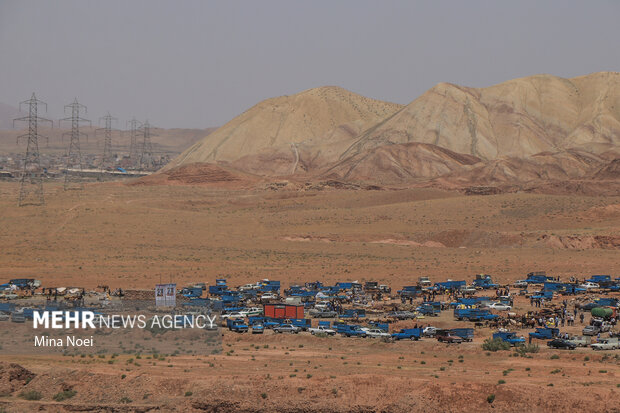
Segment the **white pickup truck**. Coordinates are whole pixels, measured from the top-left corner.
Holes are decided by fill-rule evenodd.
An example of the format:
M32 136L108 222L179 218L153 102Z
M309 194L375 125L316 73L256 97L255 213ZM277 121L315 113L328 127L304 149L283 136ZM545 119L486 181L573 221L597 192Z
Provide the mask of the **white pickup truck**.
M604 339L600 339L598 342L591 344L591 346L594 350L610 350L619 349L620 347L620 343L618 338L608 338Z
M589 336L574 336L567 340L578 347L588 347L591 343L591 337Z
M308 331L313 335L323 333L321 334L331 335L335 335L336 331L328 327L324 326L319 326L315 328L309 328Z

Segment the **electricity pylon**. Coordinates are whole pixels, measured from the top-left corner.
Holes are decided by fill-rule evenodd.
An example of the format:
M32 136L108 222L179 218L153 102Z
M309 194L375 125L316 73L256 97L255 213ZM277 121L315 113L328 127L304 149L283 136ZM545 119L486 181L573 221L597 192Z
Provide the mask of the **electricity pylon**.
M126 123L129 128L130 134L130 144L129 155L132 167L134 168L138 167L139 163L138 148L138 141L139 131L142 125L142 124L134 118Z
M152 134L151 131L151 127L147 119L144 123L142 127L143 139L139 164L139 170L143 171L141 170L152 168L154 165L153 153L151 139Z
M100 172L101 170L100 179L104 178L103 177L103 173L106 169L114 166L114 162L112 158L111 148L112 142L111 136L112 132L112 122L117 120L117 118L112 117L108 111L106 116L100 118L99 121L104 120L104 128L99 128L95 130L95 136L97 135L97 131L103 131L104 135L104 139L103 150L102 158L100 164Z
M80 122L87 122L92 125L91 121L80 117L80 111L83 110L87 114L87 107L79 103L75 97L73 104L65 105L65 114L67 113L67 109L71 109L71 117L66 118L59 120L59 126L61 121L71 121L71 131L62 135L70 135L70 142L67 154L67 161L65 174L64 187L65 190L72 189L82 189L82 176L83 168L80 145L80 135L87 137L88 135L79 131ZM75 174L69 173L72 169ZM77 182L77 186L72 184Z
M43 180L43 175L46 171L41 167L38 141L40 137L50 140L38 134L38 121L49 122L53 125L52 121L38 116L38 105L44 105L47 112L47 104L37 99L33 93L30 99L19 103L20 112L22 105L28 104L29 108L29 116L14 119L13 124L17 121L28 121L28 133L23 135L18 136L17 141L22 138L27 138L27 146L22 174L20 181L20 189L18 201L18 206L33 205L45 205L42 180Z

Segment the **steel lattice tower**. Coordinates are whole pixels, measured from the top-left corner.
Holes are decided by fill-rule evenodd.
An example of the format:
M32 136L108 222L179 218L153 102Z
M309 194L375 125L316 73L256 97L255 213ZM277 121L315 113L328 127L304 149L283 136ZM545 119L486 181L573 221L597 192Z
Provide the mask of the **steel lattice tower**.
M138 144L137 140L139 135L139 129L141 128L142 124L134 118L126 123L130 129L130 144L129 155L131 163L134 168L138 166L139 161L138 154Z
M38 117L38 104L44 105L47 112L47 104L37 99L33 93L30 99L26 101L20 102L19 109L26 104L29 106L29 115L25 117L14 119L13 124L16 121L28 121L28 133L20 136L16 139L27 138L27 147L24 159L24 165L22 175L20 181L20 191L18 201L18 206L33 205L45 205L42 180L45 170L41 167L38 140L43 137L38 134L38 121L45 121L50 122L53 128L53 121Z
M112 142L111 133L112 135L112 122L118 120L111 116L108 111L107 115L99 119L100 121L103 120L105 127L101 128L95 130L95 136L98 131L104 131L104 137L103 152L101 161L100 166L100 170L103 172L106 168L113 167L113 162L111 150Z
M139 165L139 169L142 170L153 167L154 163L151 139L151 127L147 119L144 123L142 128L143 134L143 140L141 150L140 160Z
M70 135L70 142L67 154L67 161L65 174L64 189L82 189L81 178L83 167L80 146L80 135L87 136L87 134L80 132L79 127L81 122L87 122L91 125L91 121L80 117L80 111L84 110L85 114L87 111L87 107L79 103L75 97L73 104L65 105L65 114L67 109L71 109L71 117L59 120L59 124L63 121L71 121L71 131L62 135ZM77 169L77 173L76 177L71 177L70 169ZM78 182L77 186L71 185L73 182Z

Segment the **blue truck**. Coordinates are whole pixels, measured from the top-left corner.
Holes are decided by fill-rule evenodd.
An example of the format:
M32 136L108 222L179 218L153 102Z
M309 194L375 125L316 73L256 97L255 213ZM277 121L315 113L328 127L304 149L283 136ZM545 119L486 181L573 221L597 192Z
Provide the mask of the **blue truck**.
M530 339L534 338L535 339L547 340L552 339L558 336L559 334L559 329L555 328L550 328L544 327L542 328L536 328L535 332L530 332L529 335Z
M474 336L474 329L472 328L453 328L455 329L450 329L450 332L454 335L461 337L463 341L467 341L471 342L473 340Z
M243 319L227 319L227 326L230 331L238 332L239 333L248 332L249 327L248 326Z
M419 340L422 335L422 329L420 328L414 328L410 329L402 329L398 332L391 335L391 337L395 340L409 339L410 340Z
M181 295L188 298L198 298L202 296L203 291L201 287L186 287L181 290Z
M487 274L477 274L475 279L473 281L473 285L478 288L485 289L495 289L499 287L499 285L494 283L493 282L491 276Z
M491 313L489 309L471 308L465 308L461 309L457 307L454 311L454 317L459 320L478 321L487 321L494 320L500 316Z
M260 286L258 289L259 291L264 293L267 292L274 292L279 293L280 291L280 281L276 281L265 280L261 281Z
M336 332L346 337L367 337L366 331L362 330L361 326L357 325L351 325L339 323L337 325L335 322Z
M253 326L257 324L262 324L264 328L268 329L272 329L273 328L280 325L282 320L278 320L267 317L257 316L252 316L248 317L248 322L250 326Z
M456 281L448 280L450 281L440 282L436 282L434 285L434 289L437 290L441 291L446 290L460 290L461 288L462 287L467 285L466 281Z
M280 320L280 325L290 324L300 328L303 331L307 331L311 326L311 319L282 319ZM279 320L277 319L273 319L274 321L278 321Z
M512 346L520 345L525 343L525 338L521 336L517 336L515 332L498 332L493 334L493 339L500 339L508 343Z
M553 281L553 277L549 276L547 276L545 271L539 271L537 272L531 272L527 274L527 278L525 281L529 284L543 284L548 281Z
M410 297L414 298L421 294L422 292L422 287L418 286L404 286L402 290L398 290L397 293L400 297L410 298Z
M451 307L455 307L459 305L472 306L480 305L481 304L485 302L489 302L492 301L491 297L481 296L479 297L468 297L460 298L455 302L450 304Z
M364 309L348 309L342 314L338 315L338 318L343 319L355 319L364 318L366 317L366 313Z
M374 328L379 329L385 332L389 332L389 324L387 323L383 323L376 321L371 321L368 323L370 327Z
M416 308L416 311L426 316L439 316L439 315L441 311L441 303L439 302L425 302Z

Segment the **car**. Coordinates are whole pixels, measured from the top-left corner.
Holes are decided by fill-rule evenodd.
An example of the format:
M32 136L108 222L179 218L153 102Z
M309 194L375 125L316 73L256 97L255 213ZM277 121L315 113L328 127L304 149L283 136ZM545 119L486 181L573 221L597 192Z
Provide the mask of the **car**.
M606 339L601 339L597 342L590 345L595 350L612 350L620 348L619 338L608 338Z
M501 303L492 303L486 306L488 307L488 308L500 311L508 311L512 309L513 308L509 305Z
M253 325L252 326L252 334L261 334L264 332L264 328L263 324L258 323Z
M276 333L287 333L298 334L301 330L300 328L290 324L282 324L284 325L277 326L272 329Z
M587 347L590 345L591 341L591 337L583 336L572 336L568 341L578 347Z
M578 287L583 288L587 290L591 289L595 289L600 288L600 285L596 283L590 282L585 282Z
M325 311L330 310L331 306L331 303L328 301L319 301L315 303L314 308L317 310Z
M450 332L444 331L445 332L441 332L437 333L436 338L439 342L454 343L459 344L463 342L463 340L461 337L451 334Z
M14 312L11 317L11 321L17 323L25 323L26 319L23 313L22 313Z
M319 326L316 328L309 328L308 331L313 335L318 334L335 335L336 331L328 327L324 326Z
M597 335L600 331L600 328L597 326L590 325L583 328L582 333L585 336L593 336Z
M238 290L241 291L249 291L255 289L255 286L252 284L248 284L238 287Z
M246 316L247 315L243 312L234 312L230 313L222 314L220 317L223 319L227 319L231 318L232 319L241 318L245 318Z
M436 335L437 329L436 327L428 326L424 328L422 332L423 336L428 337L433 337Z
M513 286L517 288L527 288L528 284L529 283L525 280L517 280L517 281L513 283Z
M568 349L573 350L578 346L572 342L571 341L559 338L556 338L546 343L548 344L546 345L551 348L562 349Z
M261 295L261 300L275 300L279 298L277 294L273 293L264 293L266 294Z
M333 318L337 316L337 312L329 310L313 309L308 313L313 317L320 318Z
M460 288L460 292L466 294L474 294L478 291L477 290L475 286L463 286Z
M207 287L206 283L200 282L202 283L196 283L192 286L196 288L201 288L203 291L207 289Z
M241 312L244 313L248 316L259 316L263 314L263 309L258 307L252 307L248 309Z
M370 329L366 331L367 335L367 337L374 338L384 338L382 337L390 338L391 336L390 334L382 330L378 329Z
M8 321L10 319L10 315L5 313L0 313L0 321Z

